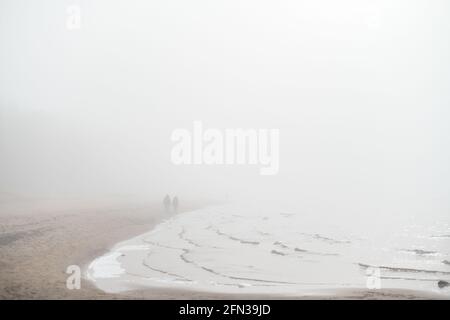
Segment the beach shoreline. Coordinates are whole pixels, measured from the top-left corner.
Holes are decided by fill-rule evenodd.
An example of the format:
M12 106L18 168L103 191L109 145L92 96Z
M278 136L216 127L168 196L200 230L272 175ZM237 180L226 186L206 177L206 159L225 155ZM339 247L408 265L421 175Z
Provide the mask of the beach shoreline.
M166 298L171 299L349 299L448 299L448 292L436 290L424 290L421 286L397 287L388 282L382 284L378 290L366 288L367 275L354 275L350 278L342 278L346 275L335 264L333 269L338 270L333 281L328 282L320 277L298 280L299 270L295 268L295 274L290 273L288 278L276 272L272 274L272 279L261 273L263 262L270 263L266 260L252 261L259 267L251 266L251 273L239 273L238 268L224 273L219 272L230 266L246 265L241 256L232 252L244 251L249 255L256 253L255 257L259 256L256 247L271 256L271 245L279 245L278 241L249 238L244 240L245 234L236 234L230 229L224 234L224 217L229 223L232 216L244 219L245 209L239 205L240 215L235 215L236 209L228 206L212 206L187 212L183 215L174 217L161 223L150 231L116 244L107 254L97 257L90 265L86 275L101 289L107 292L126 295L131 294L150 299ZM283 244L286 250L274 258L279 268L286 268L285 273L294 266L289 266L293 261L286 258L288 247ZM201 257L204 252L209 254L207 259L194 261L195 257ZM347 268L358 269L357 265L350 262ZM212 261L213 250L220 255ZM357 280L351 285L351 279ZM236 228L236 221L232 225ZM311 274L306 271L305 275Z
M69 265L79 266L83 270L95 258L106 253L117 243L151 230L158 224L171 216L165 213L160 203L150 202L112 202L104 201L99 203L78 205L51 200L43 202L0 203L0 299L108 299L133 298L128 295L123 297L102 292L89 281L81 277L81 289L69 290L66 286L66 281L70 274L65 273ZM184 205L181 211L193 209L197 204Z
M448 299L448 296L427 292L399 289L387 289L371 290L358 288L338 289L323 289L311 290L294 294L224 293L179 288L145 287L119 293L106 293L99 289L89 280L82 276L81 289L69 290L66 286L66 268L70 265L80 265L84 276L87 266L96 258L108 252L119 243L152 230L159 224L169 217L163 210L161 204L149 203L135 205L126 204L110 206L97 206L62 210L49 210L36 213L32 210L26 210L21 214L8 214L6 210L1 210L0 259L0 299L172 299L302 299ZM200 206L193 204L183 208L182 212L189 211Z

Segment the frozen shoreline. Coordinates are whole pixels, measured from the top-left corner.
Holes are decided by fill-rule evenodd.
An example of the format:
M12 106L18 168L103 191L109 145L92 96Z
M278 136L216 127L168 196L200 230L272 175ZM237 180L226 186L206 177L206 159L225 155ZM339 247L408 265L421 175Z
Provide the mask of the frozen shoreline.
M266 213L252 208L238 208L230 206L216 206L184 213L161 223L153 230L118 244L107 254L94 260L89 266L86 275L101 290L111 293L130 292L149 289L194 291L214 294L251 295L269 295L275 297L311 297L320 296L339 298L345 293L381 295L385 291L417 292L411 296L432 296L448 299L448 291L433 288L439 279L448 280L450 273L443 265L437 270L418 270L420 274L407 268L390 270L382 269L381 290L367 290L367 265L352 262L361 251L355 237L340 237L336 234L308 230L287 229L286 225L277 225L275 221L296 225L298 219L302 220L301 226L307 225L303 217L282 213L283 220L277 216L271 221L269 208ZM412 261L402 260L396 266L411 266ZM382 266L384 257L378 253L378 265ZM398 259L404 259L402 254L398 254Z

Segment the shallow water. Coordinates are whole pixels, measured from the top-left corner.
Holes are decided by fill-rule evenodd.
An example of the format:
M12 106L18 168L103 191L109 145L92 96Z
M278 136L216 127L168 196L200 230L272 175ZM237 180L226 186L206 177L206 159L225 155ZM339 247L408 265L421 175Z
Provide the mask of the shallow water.
M300 211L281 210L277 207L249 205L228 205L211 207L178 215L162 223L152 231L116 245L110 253L93 261L87 271L88 278L104 291L115 292L134 289L143 286L171 287L223 292L301 294L313 289L368 288L390 288L421 290L449 294L449 288L438 288L438 280L450 281L450 227L447 219L423 219L418 221L413 218L384 220L370 219L363 217L344 218L337 216L305 214Z

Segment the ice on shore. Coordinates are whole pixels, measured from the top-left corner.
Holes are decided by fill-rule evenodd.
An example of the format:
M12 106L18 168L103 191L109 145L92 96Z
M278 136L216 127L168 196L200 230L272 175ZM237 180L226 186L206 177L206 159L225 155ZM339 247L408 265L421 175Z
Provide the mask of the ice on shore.
M114 251L107 254L98 259L94 260L88 267L88 277L92 280L113 278L118 277L125 273L125 269L121 268L121 263L117 260L122 254L118 251Z
M395 288L444 292L437 287L438 280L450 280L450 269L443 261L449 261L450 238L435 236L449 233L449 225L444 221L434 221L428 225L410 223L398 225L391 223L388 228L370 224L365 219L355 220L350 224L337 217L328 217L312 215L265 206L224 205L206 208L178 215L158 225L154 230L118 244L107 254L94 260L87 270L88 278L104 291L115 292L145 287L165 287L224 292L300 294L312 289L366 288L374 283L383 288Z

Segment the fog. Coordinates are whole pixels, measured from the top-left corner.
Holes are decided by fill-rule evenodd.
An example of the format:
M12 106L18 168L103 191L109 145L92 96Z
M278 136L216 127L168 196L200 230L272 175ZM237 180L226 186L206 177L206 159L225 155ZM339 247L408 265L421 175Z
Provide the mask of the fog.
M176 194L184 201L196 200L219 201L244 199L292 202L311 212L407 213L448 215L450 207L450 107L450 6L448 1L403 0L237 1L136 1L50 1L2 0L0 9L0 193L42 197L87 196L91 197L129 195L159 201L166 194ZM172 133L177 127L192 130L194 120L209 128L279 129L279 172L274 175L260 175L258 165L176 165L171 161ZM80 8L80 28L67 28L71 4Z

